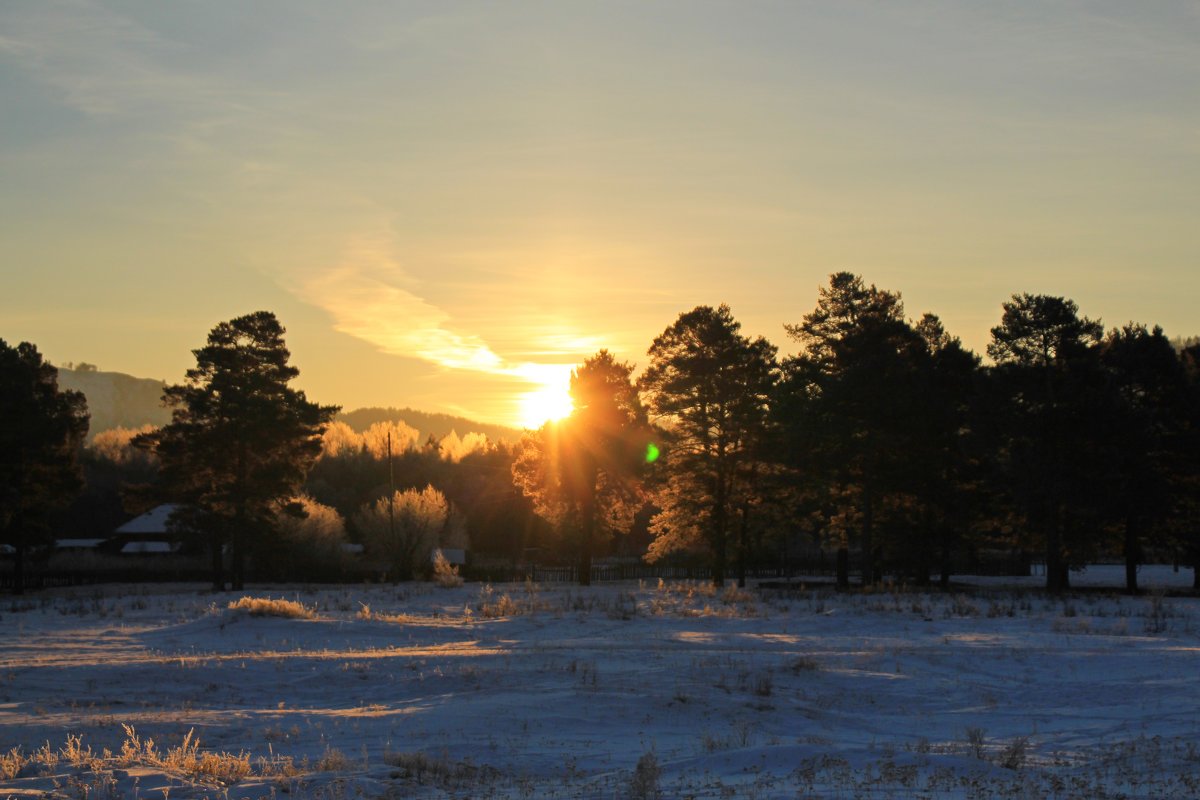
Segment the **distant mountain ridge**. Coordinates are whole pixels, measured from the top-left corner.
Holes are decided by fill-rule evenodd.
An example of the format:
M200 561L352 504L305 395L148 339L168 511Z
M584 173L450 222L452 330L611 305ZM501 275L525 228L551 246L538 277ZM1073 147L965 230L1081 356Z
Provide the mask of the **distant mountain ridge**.
M101 371L81 364L82 368L58 367L58 383L60 388L78 391L85 395L91 417L89 439L99 432L119 427L137 428L147 424L161 426L170 421L170 411L162 405L164 381L134 377L123 373Z
M133 377L124 373L101 371L86 364L75 368L58 366L60 388L81 391L87 399L91 419L89 439L99 432L119 427L136 428L149 424L160 427L170 421L170 410L161 405L165 381ZM418 430L422 441L431 435L440 440L453 431L462 436L472 432L484 434L493 441L516 442L520 437L521 431L506 426L483 423L442 413L423 412L408 408L363 408L339 414L337 418L359 433L377 422L399 420Z

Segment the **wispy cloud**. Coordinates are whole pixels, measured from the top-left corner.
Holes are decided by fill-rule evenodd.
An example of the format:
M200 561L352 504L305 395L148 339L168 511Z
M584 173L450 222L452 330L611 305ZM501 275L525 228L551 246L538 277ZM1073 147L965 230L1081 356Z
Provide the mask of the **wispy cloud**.
M295 291L301 298L323 309L331 315L335 329L370 343L386 353L419 359L444 368L514 378L538 385L564 385L573 364L561 361L568 353L559 350L557 362L510 361L499 354L479 335L457 331L450 314L420 296L411 278L387 253L387 245L376 239L364 238L351 244L340 262L330 270L303 280ZM567 338L563 342L577 344L579 340Z

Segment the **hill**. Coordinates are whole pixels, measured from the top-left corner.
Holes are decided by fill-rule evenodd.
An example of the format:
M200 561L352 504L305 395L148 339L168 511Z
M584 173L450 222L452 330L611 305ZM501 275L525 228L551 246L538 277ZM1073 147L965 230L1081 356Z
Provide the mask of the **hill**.
M88 365L80 365L75 368L58 367L58 381L60 388L81 391L86 398L91 418L89 438L100 432L118 427L135 428L148 424L159 426L170 421L170 411L161 405L164 381L134 377L123 373L100 371Z
M506 426L477 422L461 417L440 413L423 412L409 408L383 408L371 407L340 413L337 418L358 432L364 431L373 424L385 421L401 421L418 430L422 441L431 436L441 440L453 430L460 436L473 432L484 434L492 441L516 442L521 437L521 431Z
M170 411L161 405L164 381L134 377L123 373L102 371L82 363L77 366L59 367L59 387L82 392L87 399L91 420L89 438L97 433L118 427L137 428L147 424L160 426L170 421ZM373 424L382 421L401 421L418 430L422 441L431 436L441 440L453 430L460 436L473 432L484 434L493 441L516 442L520 436L520 430L503 426L478 422L447 414L425 412L407 408L364 408L338 414L338 419L360 433Z

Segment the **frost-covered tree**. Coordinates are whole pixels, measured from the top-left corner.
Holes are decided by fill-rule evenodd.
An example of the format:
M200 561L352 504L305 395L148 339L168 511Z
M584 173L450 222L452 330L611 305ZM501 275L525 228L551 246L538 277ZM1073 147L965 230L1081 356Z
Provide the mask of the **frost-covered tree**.
M454 510L443 494L432 486L426 486L423 490L411 489L395 492L391 497L385 496L361 508L353 520L371 556L388 563L393 578L399 580L410 580L426 568L430 555L435 547L463 548L466 538L462 516Z
M275 525L277 536L269 554L269 564L264 568L277 578L285 580L300 577L336 577L339 573L345 557L343 546L346 542L345 522L335 509L322 504L304 493L284 505L277 514Z

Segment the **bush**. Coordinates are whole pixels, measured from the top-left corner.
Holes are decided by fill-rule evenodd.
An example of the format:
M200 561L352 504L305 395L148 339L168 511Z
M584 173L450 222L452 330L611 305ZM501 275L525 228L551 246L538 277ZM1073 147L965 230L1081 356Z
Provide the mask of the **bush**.
M463 585L463 579L459 573L458 567L450 563L443 554L442 549L435 550L433 562L433 581L442 588L455 588Z
M310 579L337 579L343 575L346 558L343 547L346 540L345 522L335 509L317 502L307 495L299 495L276 518L277 539L272 543L270 552L258 552L256 560L256 575L266 579L285 580Z

